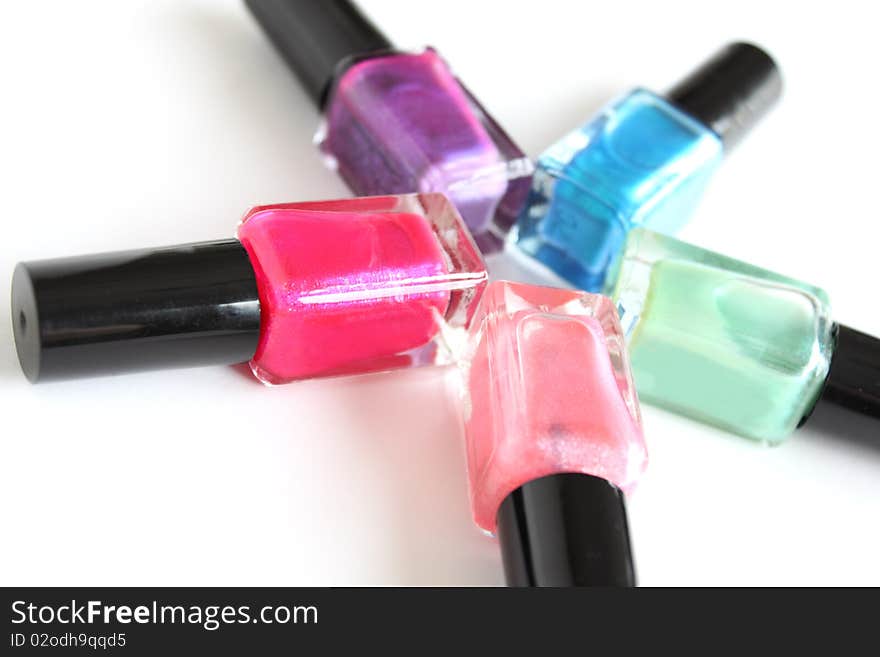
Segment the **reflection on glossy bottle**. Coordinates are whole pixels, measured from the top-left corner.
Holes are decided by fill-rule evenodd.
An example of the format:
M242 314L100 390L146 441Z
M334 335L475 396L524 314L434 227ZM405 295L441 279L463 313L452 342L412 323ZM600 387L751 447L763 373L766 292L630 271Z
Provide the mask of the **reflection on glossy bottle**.
M391 54L359 61L348 68L337 81L328 99L326 125L321 134L321 148L352 189L358 194L403 193L410 191L443 191L452 200L476 237L493 230L502 234L511 226L525 197L531 168L524 156L459 83L436 52L427 48L421 53ZM510 178L522 180L519 186L508 186Z
M638 404L627 360L625 344L615 309L608 298L580 292L497 281L489 284L477 310L462 363L465 429L472 509L476 524L488 533L498 532L508 580L512 584L563 586L579 584L632 585L634 578L622 491L633 489L647 463Z
M483 252L498 251L525 202L533 169L531 162L452 73L445 61L431 47L418 52L396 52L391 43L350 1L318 2L311 0L247 0L249 8L324 114L324 121L316 138L326 159L358 196L419 192L442 192L451 199L466 223Z
M436 338L445 319L462 312L461 301L451 282L462 275L455 272L458 253L448 254L438 234L456 230L455 210L438 194L419 197L405 195L363 198L334 202L297 203L254 208L237 229L239 238L254 263L264 325L251 365L256 376L267 383L280 383L312 376L395 369L436 359Z
M786 439L810 414L818 399L828 399L870 413L880 413L880 349L876 340L833 322L827 293L817 287L714 253L639 227L631 231L613 271L608 291L616 302L628 337L628 345L636 385L641 399L751 438L773 443ZM863 363L858 373L846 364L855 361Z
M687 221L724 154L755 124L778 98L781 88L780 76L771 57L753 45L740 43L726 47L664 97L639 88L603 110L598 116L551 147L539 158L528 202L520 216L517 231L517 246L578 288L594 291L602 288L609 265L630 229L638 225L673 234Z
M161 368L249 361L255 376L270 385L308 378L372 372L451 360L451 347L462 339L488 277L484 265L464 223L450 202L440 194L414 194L259 206L249 212L238 227L238 239L18 264L13 280L13 313L25 319L16 322L15 340L22 369L32 381Z
M584 289L594 290L601 286L608 263L622 243L629 225L649 224L667 232L677 231L687 218L687 211L696 201L721 158L722 144L716 134L650 91L637 90L605 110L599 118L566 137L541 156L529 200L529 209L519 226L519 245L564 278Z

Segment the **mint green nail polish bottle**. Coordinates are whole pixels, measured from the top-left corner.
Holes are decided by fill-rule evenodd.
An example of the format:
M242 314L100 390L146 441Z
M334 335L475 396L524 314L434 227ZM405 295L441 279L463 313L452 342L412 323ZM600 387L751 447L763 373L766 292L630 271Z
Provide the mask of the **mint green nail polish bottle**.
M818 399L823 398L880 417L880 341L832 322L828 295L821 289L642 228L632 229L616 261L605 292L616 302L628 343L634 378L640 399L753 439L775 444L784 440L809 416Z

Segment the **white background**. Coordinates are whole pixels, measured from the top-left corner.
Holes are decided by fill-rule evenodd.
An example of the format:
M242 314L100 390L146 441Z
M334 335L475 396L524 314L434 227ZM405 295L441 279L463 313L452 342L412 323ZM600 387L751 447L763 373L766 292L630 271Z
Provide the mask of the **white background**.
M262 387L240 367L210 367L31 386L19 372L8 319L0 322L0 583L24 585L166 585L499 584L503 582L497 547L471 524L455 404L446 399L443 369ZM240 216L253 204L348 196L345 186L322 167L311 143L317 112L238 0L58 2L0 4L0 162L4 238L0 242L0 308L8 308L8 284L16 261L228 237ZM745 38L766 46L782 65L787 87L782 104L725 163L684 237L691 242L827 287L839 321L880 335L876 266L878 236L878 77L879 47L873 3L669 2L404 2L365 0L363 6L399 46L435 45L493 114L532 156L592 115L606 100L638 84L662 91L727 40ZM768 448L646 406L644 418L652 463L628 507L640 578L643 585L716 584L880 584L880 427L842 414L822 418L778 448Z

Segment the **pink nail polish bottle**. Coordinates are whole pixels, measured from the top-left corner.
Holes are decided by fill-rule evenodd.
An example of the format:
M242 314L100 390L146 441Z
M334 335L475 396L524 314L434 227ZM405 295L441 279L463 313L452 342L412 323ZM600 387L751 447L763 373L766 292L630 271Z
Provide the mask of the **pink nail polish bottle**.
M471 501L476 525L499 538L508 584L517 586L634 585L635 581L623 495L635 485L647 463L637 398L631 378L624 340L614 306L608 298L593 294L499 281L488 284L470 331L466 360L463 366L464 414Z
M15 339L21 367L31 382L150 369L249 361L255 376L269 385L322 376L362 373L449 361L448 341L466 329L487 278L484 264L455 207L441 194L416 194L263 206L252 209L238 226L238 239L70 258L19 263L13 278L12 307Z

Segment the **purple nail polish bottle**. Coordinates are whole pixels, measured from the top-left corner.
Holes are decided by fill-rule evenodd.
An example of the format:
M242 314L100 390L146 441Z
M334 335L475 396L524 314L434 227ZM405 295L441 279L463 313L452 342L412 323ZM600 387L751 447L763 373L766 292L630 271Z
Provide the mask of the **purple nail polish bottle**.
M311 2L307 0L247 0L247 5L325 115L317 139L326 159L357 195L376 195L415 192L440 192L447 195L459 211L484 253L498 251L527 198L532 171L531 162L455 77L443 59L431 47L415 53L393 51L393 45L349 2Z

